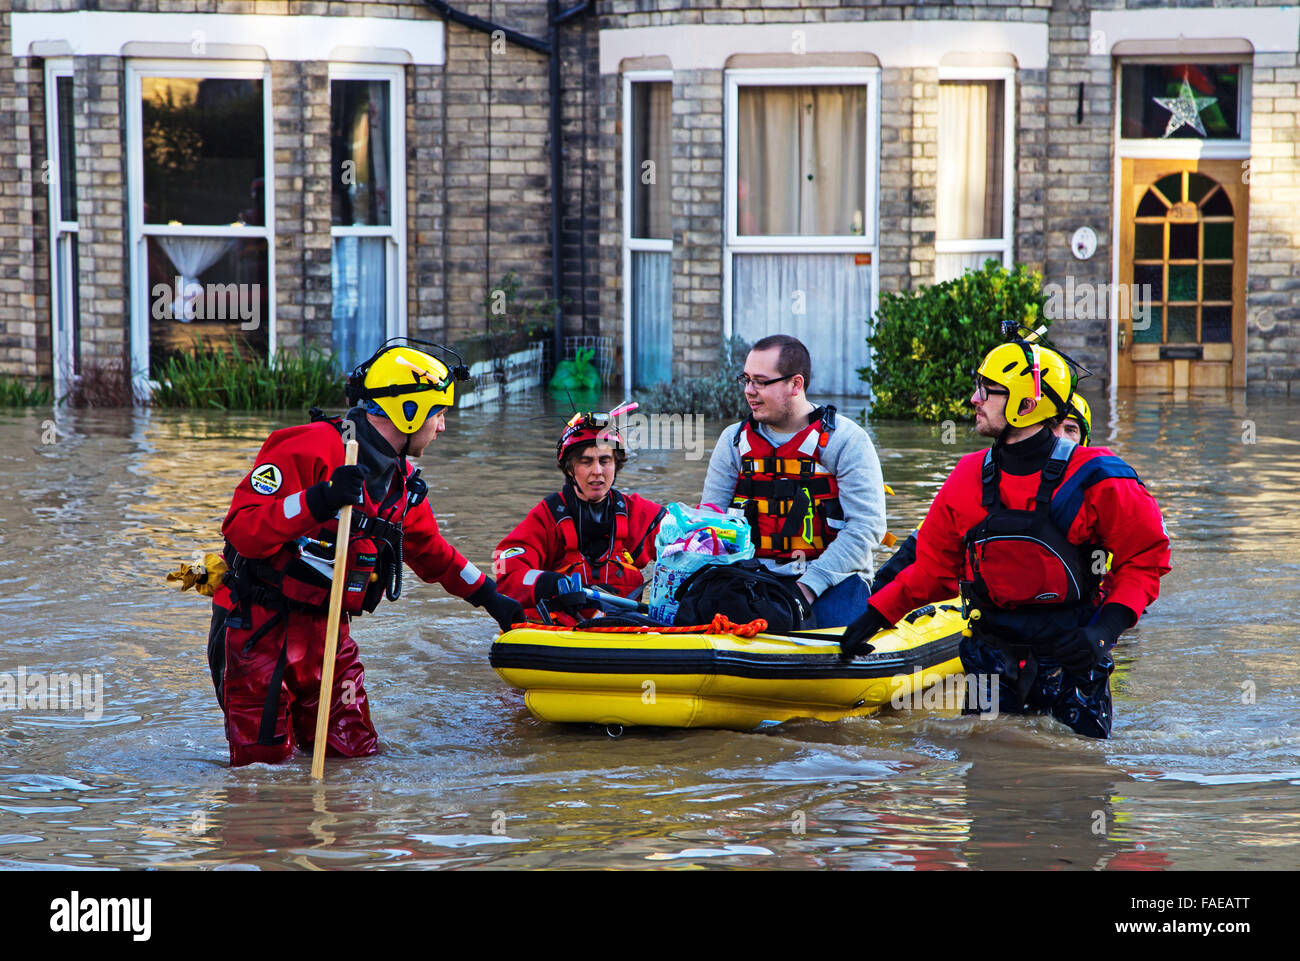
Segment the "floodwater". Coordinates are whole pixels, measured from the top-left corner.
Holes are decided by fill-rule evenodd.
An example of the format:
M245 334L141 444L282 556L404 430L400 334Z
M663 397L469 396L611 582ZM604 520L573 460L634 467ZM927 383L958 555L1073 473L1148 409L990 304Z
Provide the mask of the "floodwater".
M939 710L900 711L837 723L795 722L758 733L695 730L631 731L616 740L599 728L558 726L535 720L487 664L495 626L485 615L410 576L403 599L354 624L383 753L370 759L329 762L323 787L309 779L309 760L232 770L205 659L208 601L167 588L163 576L196 553L216 548L230 494L279 417L160 411L36 412L0 412L0 472L8 495L0 503L0 675L81 673L102 678L102 702L73 710L0 710L0 866L80 868L719 867L1174 869L1300 868L1300 517L1293 500L1300 474L1300 403L1221 395L1095 399L1099 439L1131 462L1160 501L1175 548L1159 601L1117 648L1114 739L1090 742L1045 718L970 719ZM435 510L450 539L485 569L497 540L558 480L551 454L562 419L538 393L505 407L459 412L423 459ZM980 443L964 424L948 439L935 427L888 423L870 427L891 485L890 527L901 535L913 527L958 455ZM722 423L710 422L688 451L643 451L632 459L619 485L661 499L697 500L709 452Z

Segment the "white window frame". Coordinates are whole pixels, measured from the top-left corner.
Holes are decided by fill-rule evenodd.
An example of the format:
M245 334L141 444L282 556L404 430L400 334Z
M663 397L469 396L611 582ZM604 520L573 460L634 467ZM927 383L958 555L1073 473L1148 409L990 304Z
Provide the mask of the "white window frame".
M328 73L331 97L330 106L332 119L332 85L335 80L388 81L390 92L389 102L390 212L390 224L386 226L330 226L332 262L333 242L336 237L387 237L386 254L387 275L386 284L386 338L407 334L406 218L406 197L407 191L405 158L406 90L406 76L403 66L330 63ZM338 171L330 171L331 178L338 175Z
M275 234L274 230L275 186L271 69L268 61L142 60L129 61L126 66L126 128L128 159L128 191L130 268L131 356L133 383L146 393L149 382L149 343L150 315L146 237L155 236L230 237L240 239L264 238L267 246L268 361L273 360L277 349L276 322ZM143 216L142 78L146 77L194 77L204 79L254 79L262 81L264 158L263 163L265 225L223 226L208 225L180 226L144 225Z
M875 67L844 68L830 67L810 67L797 69L763 68L728 70L725 75L725 239L723 263L723 336L730 339L733 332L732 276L733 256L738 253L869 253L871 257L871 313L873 317L878 306L879 265L878 210L878 175L880 163L880 69ZM863 231L861 235L738 235L738 203L735 195L738 182L738 91L741 86L795 86L799 85L866 86L865 152Z
M1000 251L1004 267L1011 267L1014 244L1014 201L1016 194L1015 119L1016 91L1016 72L1015 68L973 67L939 67L939 81L991 81L1000 80L1004 82L1004 154L1002 232L1002 241L990 238L970 240L935 240L935 255ZM942 137L944 132L940 129L937 136ZM938 176L944 176L940 170Z
M673 82L673 71L657 70L653 71L629 71L622 76L622 96L623 100L622 121L623 138L622 151L622 178L623 188L622 223L623 330L624 356L623 370L624 384L628 390L633 382L633 356L632 307L632 256L634 252L666 252L671 254L673 250L673 239L634 238L632 234L634 160L632 156L633 124L633 103L632 88L635 83Z
M50 263L51 346L53 393L56 402L70 390L75 372L76 345L71 323L60 333L60 314L70 306L74 294L72 287L71 239L79 233L78 221L65 219L62 207L62 155L59 131L58 79L74 77L74 66L71 58L48 59L45 64L46 158L48 165L48 201L50 236ZM65 277L60 277L59 265L61 256L67 256L69 266Z

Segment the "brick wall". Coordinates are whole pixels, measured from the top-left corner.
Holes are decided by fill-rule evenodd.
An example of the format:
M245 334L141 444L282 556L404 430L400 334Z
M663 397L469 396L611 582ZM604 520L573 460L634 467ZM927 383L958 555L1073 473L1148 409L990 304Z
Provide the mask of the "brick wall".
M1300 59L1292 54L1259 54L1255 57L1251 127L1249 268L1247 286L1247 385L1264 392L1300 396L1300 228L1297 224L1300 211Z
M276 331L279 348L294 349L305 344L328 348L331 343L331 185L335 172L331 170L330 133L330 92L327 64L303 62L274 62L271 66L275 209L275 237Z
M25 60L9 61L0 72L0 114L6 118L6 134L0 142L0 252L0 316L5 321L0 328L0 373L24 373L37 370L36 312L37 304L30 275L34 254L33 228L34 210L33 194L43 188L39 176L33 177L30 129L34 121L30 108L29 79L30 63ZM11 44L8 12L0 14L0 49L7 50Z
M124 72L121 57L85 57L75 60L74 98L76 115L79 274L80 278L81 356L83 366L125 363L129 345L128 260L125 173L125 127L122 115Z
M1015 146L1016 154L1016 192L1013 210L1013 259L1041 271L1046 255L1045 243L1047 172L1047 70L1017 70L1016 84L1017 94Z
M881 103L879 219L879 273L881 293L909 290L933 280L935 255L935 208L937 196L938 72L934 69L890 69L881 70Z
M406 91L407 105L406 135L407 203L408 323L413 335L422 339L439 339L444 333L446 289L444 279L445 254L442 237L446 214L446 187L443 176L445 165L444 94L441 67L417 65L406 69Z
M599 34L598 19L593 15L587 15L561 31L562 79L565 92L564 111L564 147L566 162L565 288L574 302L567 310L566 330L577 333L611 336L601 303L601 201L602 197L601 112L602 97L598 58Z
M722 331L722 260L724 221L722 165L724 161L722 70L678 71L674 78L671 191L674 244L673 254L674 370L686 376L697 376L716 364Z
M593 256L598 272L597 283L602 335L613 337L618 345L616 369L620 378L623 367L623 353L628 347L622 342L623 324L622 204L622 99L620 78L614 74L597 78L599 93L595 168L601 189L596 199L598 222L598 246Z
M51 340L51 324L42 321L50 316L51 306L49 284L39 282L50 275L50 231L37 229L36 224L47 224L49 216L49 185L45 182L56 175L46 149L44 132L46 119L43 72L39 65L30 65L15 72L16 90L14 118L16 125L26 105L28 131L41 131L42 136L30 136L30 163L32 172L29 198L32 228L29 233L31 256L27 259L31 280L26 286L26 291L32 294L30 321L34 326L32 341L35 355L28 361L31 371L46 385L53 383ZM0 332L0 343L5 335Z
M550 204L547 144L548 68L546 56L455 24L447 24L447 61L442 77L445 92L443 205L446 272L442 322L449 337L485 331L484 302L504 274L515 272L524 284L520 294L534 300L548 295L550 284ZM545 38L545 4L506 1L459 4L463 12L494 21L534 37Z

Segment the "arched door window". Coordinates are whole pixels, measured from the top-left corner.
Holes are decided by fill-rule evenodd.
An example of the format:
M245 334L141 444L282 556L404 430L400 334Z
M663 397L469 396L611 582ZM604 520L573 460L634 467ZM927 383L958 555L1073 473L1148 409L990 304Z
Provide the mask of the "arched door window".
M1175 344L1229 343L1232 339L1234 216L1232 201L1220 183L1205 174L1185 170L1166 175L1148 188L1138 203L1134 225L1133 281L1140 295L1150 289L1150 323L1133 323L1134 343Z

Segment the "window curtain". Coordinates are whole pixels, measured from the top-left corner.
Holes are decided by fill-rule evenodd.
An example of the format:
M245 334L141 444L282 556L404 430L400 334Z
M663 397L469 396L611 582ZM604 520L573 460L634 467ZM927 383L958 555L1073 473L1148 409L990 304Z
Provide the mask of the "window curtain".
M1002 262L1004 256L999 248L984 251L972 252L936 253L935 270L935 282L937 283L960 278L968 269L981 270L986 260L991 258Z
M333 349L344 371L348 371L367 358L387 336L386 308L387 304L386 237L335 237L333 244L332 271L333 305L332 313Z
M632 182L633 206L630 236L642 239L672 239L671 204L671 130L672 84L668 82L633 83ZM643 181L653 171L653 184ZM653 167L646 169L645 161L652 161Z
M793 86L765 87L743 86L738 89L738 234L743 235L861 235L865 208L866 90L865 86Z
M389 155L389 83L384 81L337 80L331 83L332 162L334 171L347 171L349 176L336 176L332 179L333 195L332 226L383 226L391 224L391 165Z
M632 338L634 387L646 387L671 380L672 354L672 252L633 251L631 255L632 267Z
M936 239L940 241L957 240L1002 239L1003 227L1004 132L1003 81L946 81L939 84L938 188L936 206Z
M71 380L80 372L80 334L79 289L78 234L70 232L61 232L56 243L56 266L58 289L58 310L55 320L57 329L54 339L54 355L56 360L59 389L64 393L71 385Z
M173 265L180 273L181 298L172 304L172 319L187 323L191 320L185 308L204 293L197 279L236 246L237 241L232 238L209 237L205 238L158 236L156 240Z
M808 347L812 360L812 395L862 395L866 388L856 372L868 362L866 342L871 306L871 266L856 263L855 254L753 254L736 252L733 257L733 330L750 343L770 334L785 333L797 337Z
M76 173L75 109L73 83L73 77L61 76L56 79L57 111L57 144L59 163L60 215L63 221L74 221L78 219L77 204Z

